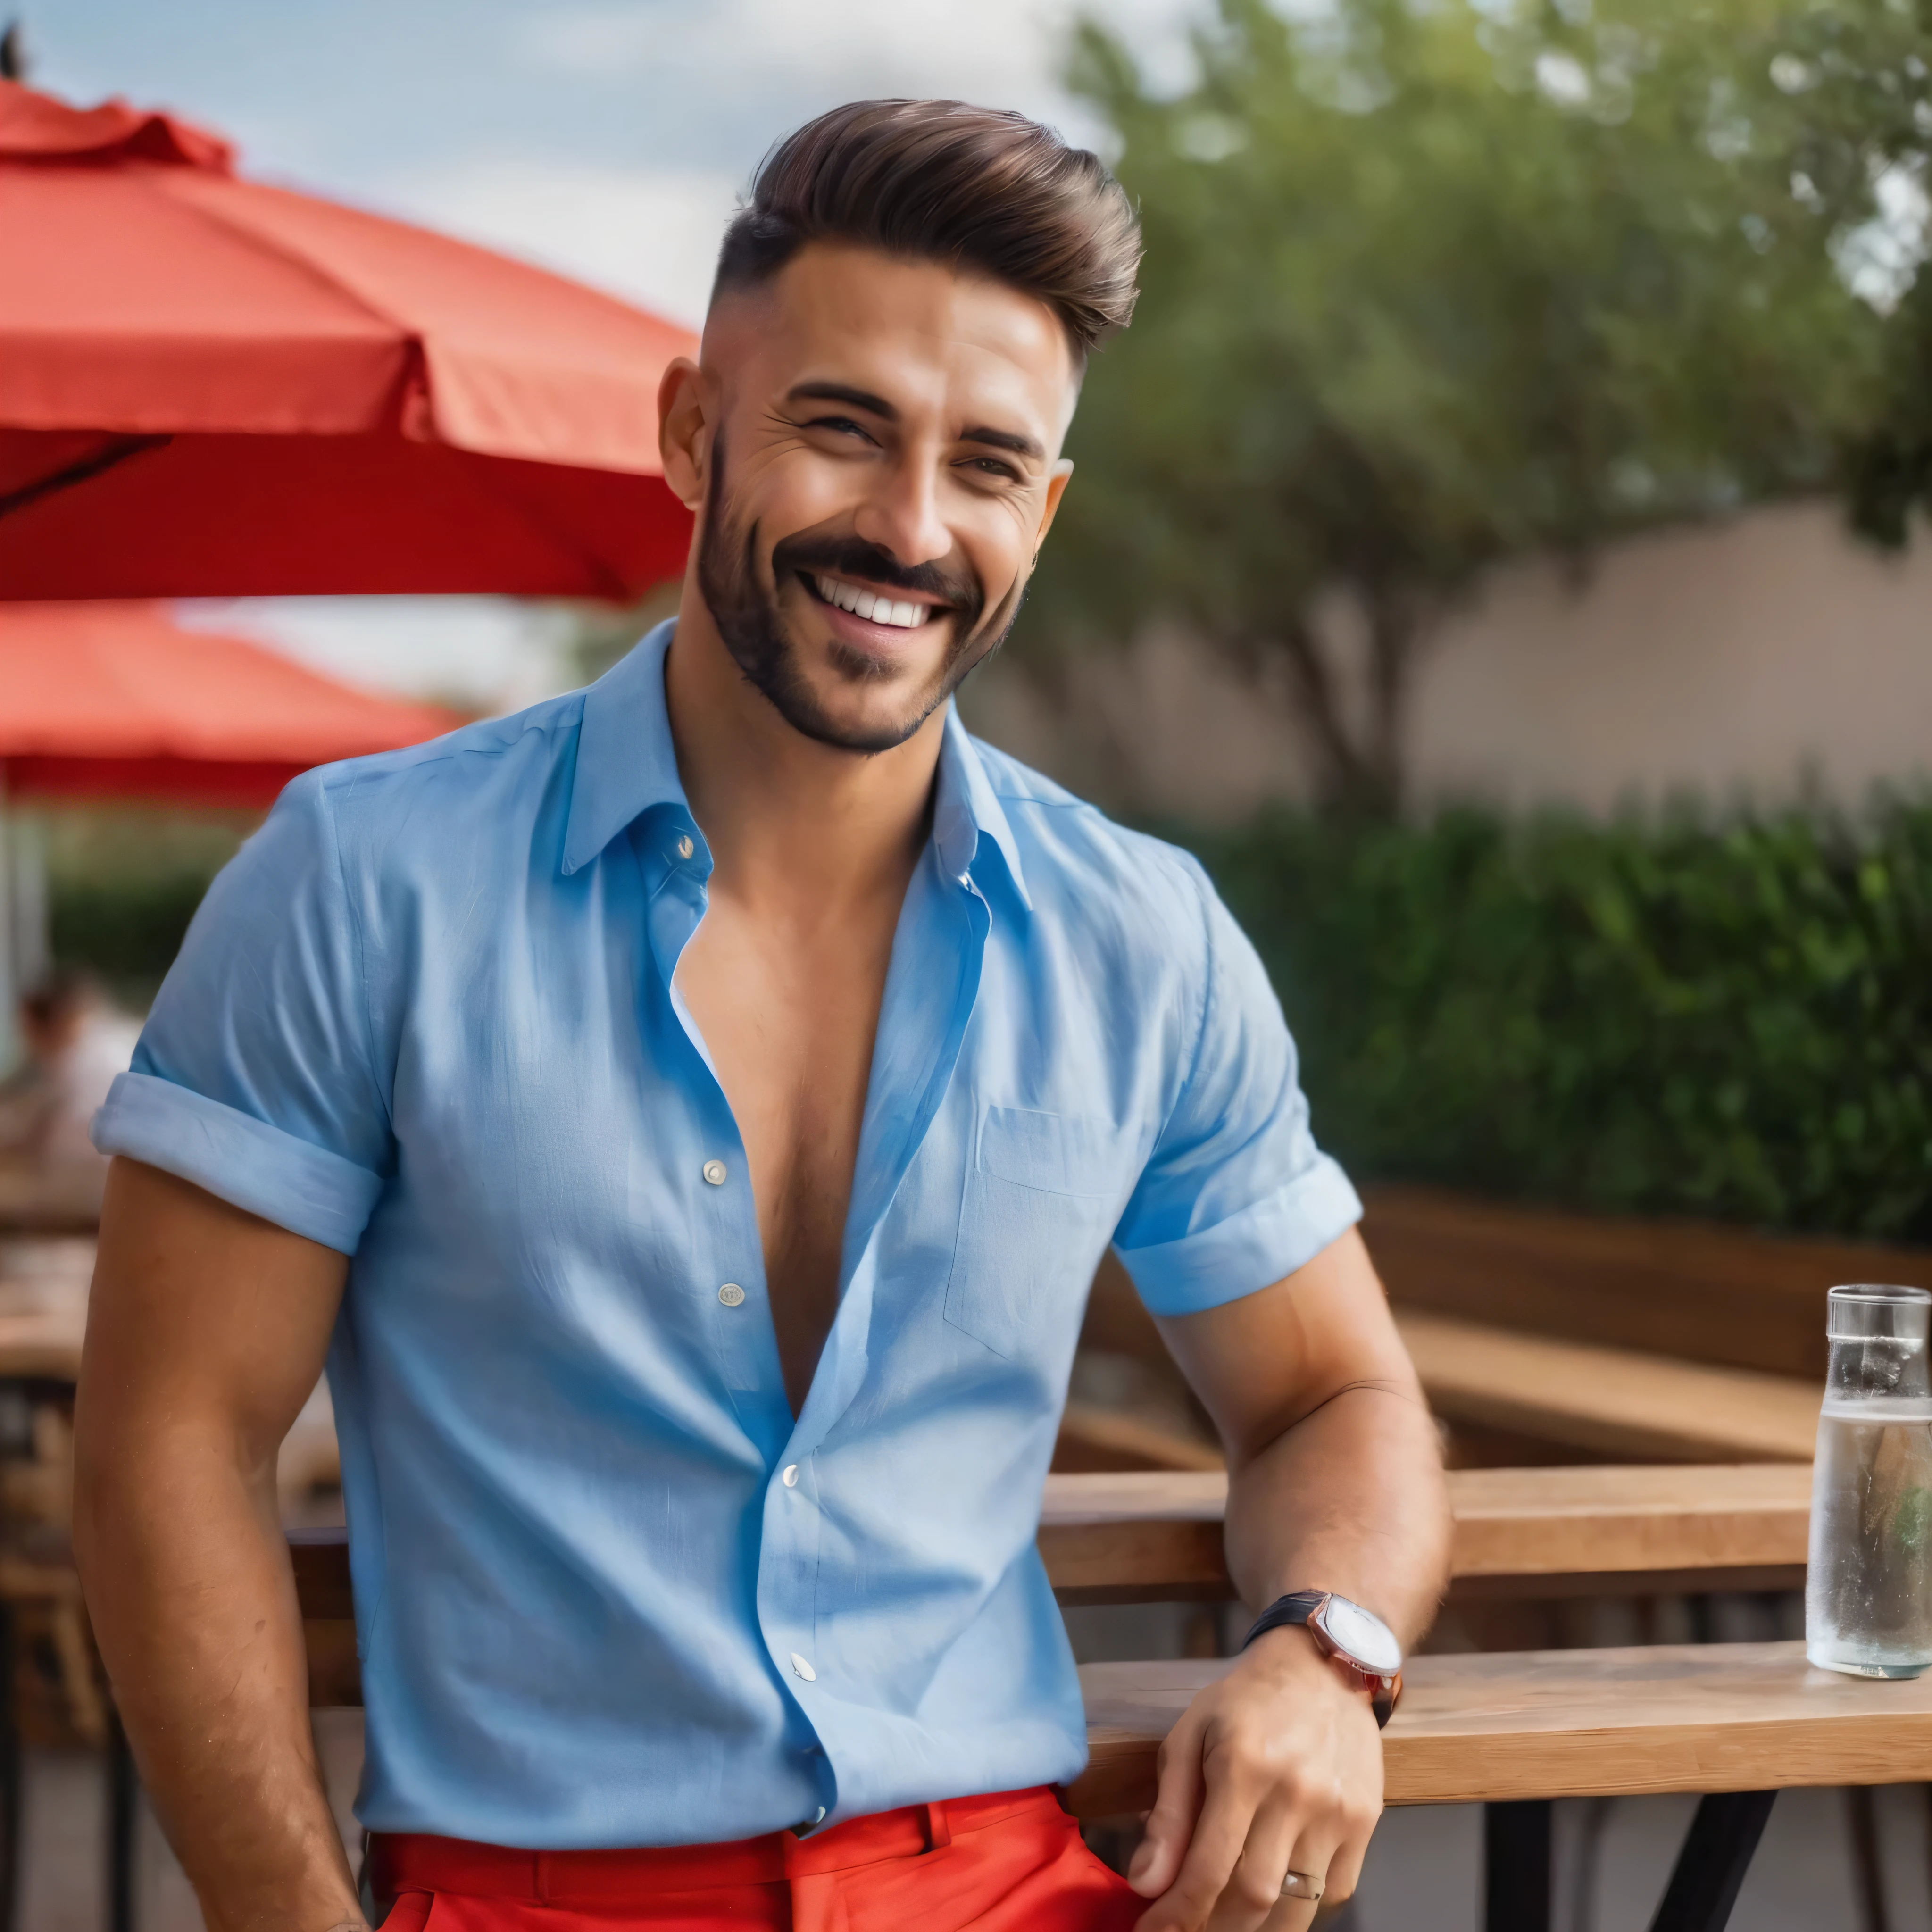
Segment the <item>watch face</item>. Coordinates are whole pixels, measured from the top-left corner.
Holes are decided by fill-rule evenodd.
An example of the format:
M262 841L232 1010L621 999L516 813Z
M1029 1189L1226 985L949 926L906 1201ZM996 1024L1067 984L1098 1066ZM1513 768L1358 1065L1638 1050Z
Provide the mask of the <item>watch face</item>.
M1402 1667L1402 1652L1393 1634L1378 1618L1348 1599L1331 1594L1320 1614L1320 1621L1327 1634L1347 1655L1367 1671L1384 1676L1396 1675Z

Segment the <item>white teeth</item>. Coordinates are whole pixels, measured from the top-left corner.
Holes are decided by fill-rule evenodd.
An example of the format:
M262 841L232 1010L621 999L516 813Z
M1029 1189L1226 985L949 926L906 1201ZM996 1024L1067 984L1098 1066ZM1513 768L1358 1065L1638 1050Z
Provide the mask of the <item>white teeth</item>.
M895 601L833 577L820 575L814 579L818 592L825 601L868 620L900 628L916 628L926 621L932 613L930 607L906 601Z

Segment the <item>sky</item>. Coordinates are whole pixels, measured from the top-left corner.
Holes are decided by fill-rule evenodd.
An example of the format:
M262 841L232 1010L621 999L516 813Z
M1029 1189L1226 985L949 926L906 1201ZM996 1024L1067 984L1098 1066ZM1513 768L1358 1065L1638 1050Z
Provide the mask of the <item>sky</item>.
M238 142L245 172L428 224L564 271L689 324L700 320L722 227L760 156L778 135L841 100L886 94L948 94L1024 110L1088 142L1102 132L1059 80L1076 0L0 0L0 14L22 20L34 83L86 105L112 93L216 127ZM568 681L554 616L480 600L304 600L248 607L197 607L189 620L247 628L358 681L437 693L494 708L530 700ZM1157 82L1182 82L1188 70L1186 26L1199 0L1088 0L1084 8L1120 31Z

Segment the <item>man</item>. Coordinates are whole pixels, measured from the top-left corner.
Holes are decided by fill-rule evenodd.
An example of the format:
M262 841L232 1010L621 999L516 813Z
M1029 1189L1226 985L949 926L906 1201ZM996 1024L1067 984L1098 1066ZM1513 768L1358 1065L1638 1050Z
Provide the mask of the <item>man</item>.
M1380 1762L1371 1670L1426 1623L1444 1570L1447 1524L1433 1432L1358 1238L1354 1193L1310 1139L1291 1043L1256 959L1191 860L1102 817L964 735L947 700L1006 633L1070 475L1060 452L1089 347L1129 316L1138 243L1127 203L1098 161L1019 117L946 103L869 102L827 115L775 149L725 241L699 362L674 366L660 396L666 476L698 520L679 613L586 693L298 782L211 894L97 1132L115 1156L80 1396L78 1538L91 1606L144 1779L217 1932L359 1924L358 1905L315 1773L297 1614L268 1485L275 1442L327 1355L340 1425L368 1720L362 1811L392 1927L488 1932L589 1927L1296 1928L1353 1886L1379 1804ZM1088 1282L1111 1240L1227 1442L1230 1564L1252 1605L1292 1598L1168 1741L1159 1803L1127 1880L1088 1856L1052 1794L1084 1760L1078 1686L1033 1534ZM1366 1606L1316 1628L1302 1591Z
M91 1216L98 1211L107 1166L88 1140L90 1124L119 1073L127 1069L140 1032L138 1023L114 1007L90 976L62 968L28 991L19 1001L18 1025L27 1056L24 1066L0 1084L0 1173L12 1171L48 1202L68 1204Z

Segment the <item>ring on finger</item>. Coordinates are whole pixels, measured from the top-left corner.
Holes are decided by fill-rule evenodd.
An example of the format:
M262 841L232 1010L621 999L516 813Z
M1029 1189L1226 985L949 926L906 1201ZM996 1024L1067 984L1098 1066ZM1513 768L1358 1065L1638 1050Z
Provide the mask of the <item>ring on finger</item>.
M1291 1870L1285 1874L1280 1894L1282 1898L1318 1903L1323 1896L1325 1888L1322 1880L1313 1874Z

